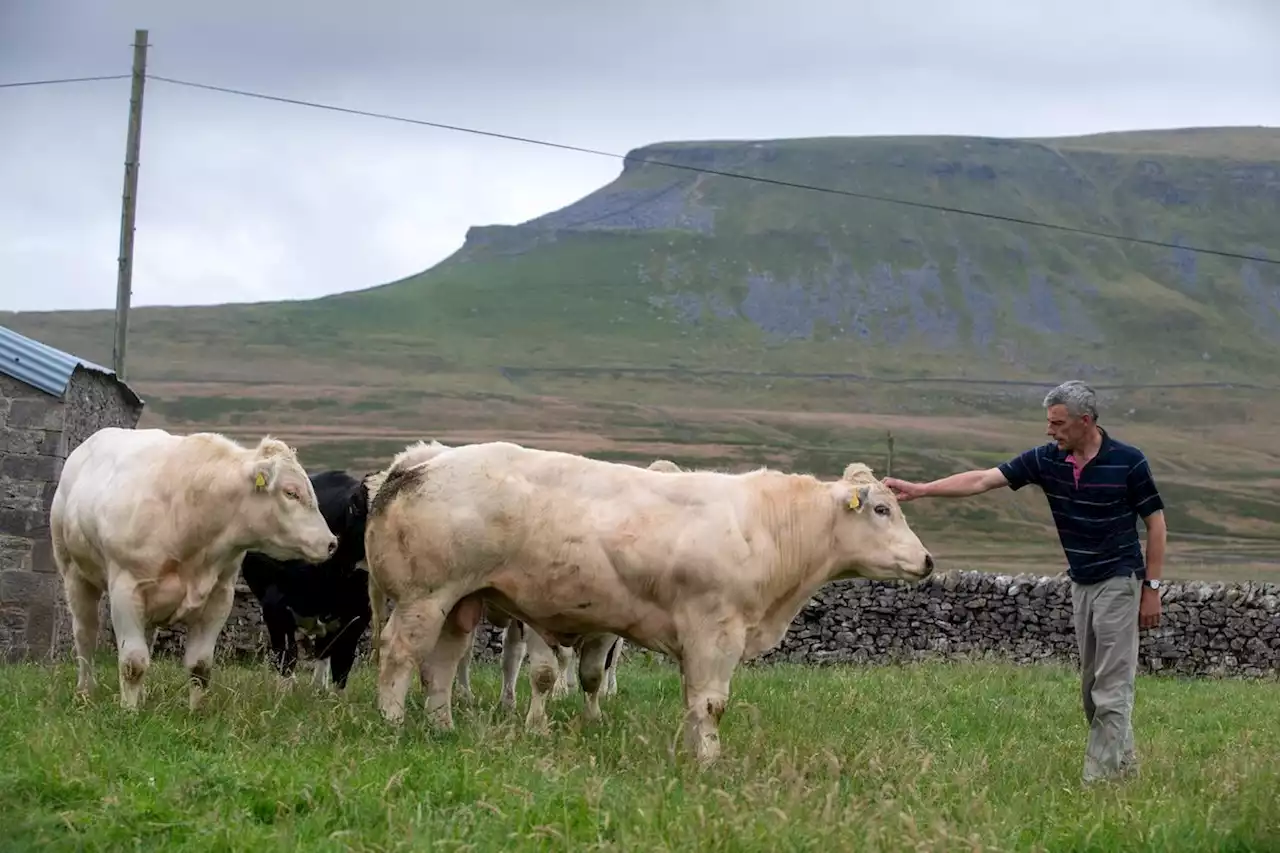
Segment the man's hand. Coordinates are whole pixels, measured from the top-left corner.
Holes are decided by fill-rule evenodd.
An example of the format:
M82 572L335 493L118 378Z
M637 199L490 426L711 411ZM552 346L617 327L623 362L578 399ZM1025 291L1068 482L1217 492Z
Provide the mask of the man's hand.
M923 495L923 488L922 484L906 481L891 477L887 477L882 480L883 484L891 489L899 502L907 502Z
M891 488L894 496L900 501L913 501L919 497L924 497L924 485L920 483L912 483L908 480L901 480L893 476L886 476L881 482Z
M1139 615L1139 622L1140 628L1145 629L1153 628L1158 626L1161 618L1161 603L1159 591L1143 586L1141 593Z

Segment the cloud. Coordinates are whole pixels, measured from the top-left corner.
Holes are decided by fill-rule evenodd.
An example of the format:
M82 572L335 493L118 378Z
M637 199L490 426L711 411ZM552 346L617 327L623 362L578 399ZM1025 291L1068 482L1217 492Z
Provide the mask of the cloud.
M1280 7L1264 0L1084 2L1049 7L1015 0L852 3L756 0L656 0L643 4L475 2L464 4L372 3L358 16L337 2L178 4L149 0L46 0L6 4L0 16L0 80L127 72L133 28L150 28L150 73L558 141L622 153L640 145L674 139L928 133L1055 135L1141 127L1280 123L1280 52L1271 49L1280 26ZM135 252L134 305L306 298L380 284L428 268L460 246L468 226L523 221L572 202L614 177L622 165L615 160L179 87L153 80L147 83ZM0 310L106 307L114 305L128 86L127 81L0 90L6 132L0 140Z

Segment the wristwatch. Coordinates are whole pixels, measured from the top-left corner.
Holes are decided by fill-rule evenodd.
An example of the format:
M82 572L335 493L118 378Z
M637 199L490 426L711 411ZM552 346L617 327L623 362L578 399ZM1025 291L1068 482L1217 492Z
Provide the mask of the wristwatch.
M1160 589L1161 583L1161 579L1144 579L1142 582L1143 586L1156 590Z

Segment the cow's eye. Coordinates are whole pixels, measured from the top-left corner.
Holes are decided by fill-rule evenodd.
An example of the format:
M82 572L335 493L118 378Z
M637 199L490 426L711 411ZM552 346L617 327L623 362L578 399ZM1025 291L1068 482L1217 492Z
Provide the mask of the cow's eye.
M877 504L874 510L877 515L884 516L888 516L891 514L891 510L889 506L885 504Z
M284 489L284 494L289 500L298 501L301 499L300 494L296 489L290 488Z

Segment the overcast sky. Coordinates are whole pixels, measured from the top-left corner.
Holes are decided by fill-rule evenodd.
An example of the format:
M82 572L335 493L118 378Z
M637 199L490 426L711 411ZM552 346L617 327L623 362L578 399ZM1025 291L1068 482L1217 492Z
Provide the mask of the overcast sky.
M133 29L150 28L149 73L527 136L618 152L663 140L877 134L1059 135L1134 128L1204 125L1280 125L1280 2L1265 0L1076 0L1064 4L1023 0L734 0L378 2L338 3L333 0L228 0L201 4L152 0L0 0L0 82L129 72ZM132 304L187 304L303 298L374 286L427 268L457 249L471 225L514 224L570 203L617 176L616 160L150 82L145 97ZM0 310L108 308L114 305L129 82L121 81L0 89Z

